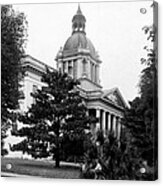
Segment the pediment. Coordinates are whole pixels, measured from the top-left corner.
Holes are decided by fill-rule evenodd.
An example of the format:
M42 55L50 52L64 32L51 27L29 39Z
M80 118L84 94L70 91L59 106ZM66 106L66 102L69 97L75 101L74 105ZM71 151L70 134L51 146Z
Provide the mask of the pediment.
M127 105L118 88L112 88L114 89L105 90L103 95L102 97L107 100L110 101L116 105L121 107L126 108L127 106Z

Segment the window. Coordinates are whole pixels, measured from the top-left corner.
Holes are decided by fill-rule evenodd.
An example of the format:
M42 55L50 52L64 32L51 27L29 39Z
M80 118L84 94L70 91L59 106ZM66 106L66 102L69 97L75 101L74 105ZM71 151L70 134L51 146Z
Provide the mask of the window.
M93 72L93 64L91 62L91 79L93 82L93 75L94 77Z
M71 75L72 75L72 62L70 60L68 63L68 74Z
M38 86L37 85L33 85L33 88L32 93L35 94L37 92L38 88ZM35 105L35 98L33 98L33 102Z
M85 59L83 61L83 75L86 75L86 63L87 63Z
M33 91L31 92L36 93L38 88L37 85L33 85Z

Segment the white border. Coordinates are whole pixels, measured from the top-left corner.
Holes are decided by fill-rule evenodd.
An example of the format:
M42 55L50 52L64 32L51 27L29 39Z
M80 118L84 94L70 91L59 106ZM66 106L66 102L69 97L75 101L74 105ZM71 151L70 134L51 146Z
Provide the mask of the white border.
M90 186L88 185L92 184L95 186L99 186L114 185L118 185L123 186L130 185L130 184L143 186L156 184L161 186L162 184L163 186L163 151L161 142L163 142L163 113L162 115L163 109L163 104L162 106L163 100L163 88L162 84L163 74L163 59L161 49L162 51L163 36L162 38L161 33L163 33L162 19L163 13L163 1L161 0L156 0L159 4L159 178L160 179L155 182L129 181L107 181L87 180L67 180L61 179L63 180L55 179L40 178L34 177L33 179L25 178L0 178L0 185L11 186L9 185L16 186L29 186L29 184L31 184L37 186L42 186L40 185L48 186L51 184L55 184L55 186L77 186L75 185L82 186L83 184L86 186ZM99 0L47 0L49 1L41 0L1 0L0 4L13 4L32 3L45 3L66 2L88 2L88 1L92 2L101 1ZM103 0L104 3L105 0ZM118 0L121 1L123 0Z

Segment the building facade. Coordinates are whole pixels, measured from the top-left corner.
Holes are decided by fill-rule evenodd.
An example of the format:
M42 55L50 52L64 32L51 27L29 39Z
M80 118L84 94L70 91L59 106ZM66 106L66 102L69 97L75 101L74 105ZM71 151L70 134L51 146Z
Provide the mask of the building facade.
M21 83L22 87L21 86L21 91L23 91L24 97L24 99L20 100L19 101L20 108L18 112L20 112L22 113L27 111L31 105L35 101L33 97L32 98L31 93L33 93L38 89L42 89L40 88L47 85L41 81L42 76L46 71L47 66L50 70L55 70L55 69L36 59L29 55L25 55L22 59L21 63L25 72L25 75ZM7 132L7 136L8 136L5 140L5 147L8 151L9 152L7 156L10 157L30 158L30 156L19 151L14 151L14 152L10 150L10 146L11 146L20 142L25 138L21 137L17 137L10 134L12 134L12 130L18 130L23 127L23 123L17 121L16 123L13 123L13 125Z
M86 19L81 10L79 5L78 9L72 20L72 33L65 43L63 47L61 47L56 57L58 71L59 70L64 73L68 73L71 77L80 80L80 86L79 88L82 96L85 98L87 106L89 110L89 114L95 116L100 120L96 126L92 126L92 130L100 129L106 132L113 132L115 136L119 139L121 134L121 120L123 117L124 110L127 105L124 100L118 88L114 88L106 90L103 90L100 84L100 67L102 63L97 52L96 51L94 46L91 41L87 38L85 29L86 27Z

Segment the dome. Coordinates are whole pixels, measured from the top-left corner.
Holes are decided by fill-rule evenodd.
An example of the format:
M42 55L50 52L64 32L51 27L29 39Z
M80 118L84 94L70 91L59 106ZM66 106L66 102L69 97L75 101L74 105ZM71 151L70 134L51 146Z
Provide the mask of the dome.
M87 38L85 34L81 32L76 32L74 33L73 33L71 37L68 38L64 46L63 51L63 52L66 51L64 52L68 51L72 51L72 52L77 50L78 48L85 49L89 51L91 56L95 58L96 56L96 52L94 47L91 41Z

